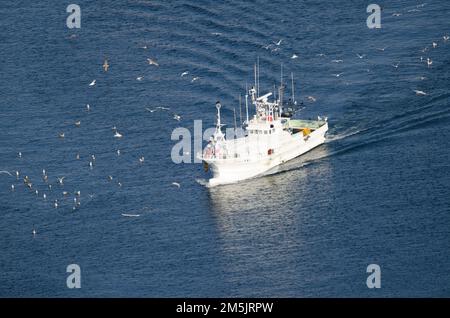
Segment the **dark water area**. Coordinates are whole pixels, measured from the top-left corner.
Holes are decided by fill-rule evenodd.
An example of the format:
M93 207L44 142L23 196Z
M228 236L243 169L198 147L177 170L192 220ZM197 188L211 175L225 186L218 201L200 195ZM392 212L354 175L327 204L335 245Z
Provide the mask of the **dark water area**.
M378 3L382 8L382 29L369 29L366 24L368 3L359 0L333 4L328 1L81 1L81 29L66 28L66 3L56 2L3 1L0 5L0 171L0 185L0 296L130 297L450 297L450 93L450 41L442 38L450 33L450 1L385 1ZM234 109L247 84L253 82L253 65L259 56L261 71L261 91L270 91L280 80L280 64L295 75L296 97L306 105L295 117L308 118L327 115L330 128L326 143L283 167L279 173L231 185L208 188L198 181L206 177L200 164L176 164L171 160L172 131L179 126L193 130L194 120L203 120L203 129L214 125L216 100L222 102L224 121L232 126ZM82 289L66 288L66 266L73 263L81 265ZM382 271L382 289L367 289L367 265L379 264ZM80 207L73 211L74 192L80 191ZM21 179L26 175L34 182L31 192ZM46 169L52 189L42 180L42 169ZM113 138L115 125L124 138ZM106 58L111 68L106 72L101 68ZM158 107L169 107L170 111L147 111ZM146 58L155 59L160 66L149 65ZM88 165L92 155L96 155L92 170ZM57 177L64 177L64 185L58 185ZM180 122L173 119L173 112L181 116ZM428 57L434 62L429 68L425 62ZM121 214L136 214L140 217L125 217Z

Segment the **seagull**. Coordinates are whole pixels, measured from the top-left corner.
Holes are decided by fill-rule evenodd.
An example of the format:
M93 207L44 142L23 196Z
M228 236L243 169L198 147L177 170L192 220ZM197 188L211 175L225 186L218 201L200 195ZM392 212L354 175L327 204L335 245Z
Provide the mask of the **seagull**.
M142 49L147 49L148 48L147 45L145 45L140 48Z
M360 55L360 54L357 53L356 55L361 59L363 59L365 56L365 54Z
M52 185L50 184L49 183L48 187L51 192L52 189Z
M423 80L428 79L426 77L422 76L419 77L420 80Z
M81 123L81 121L79 120L77 121L75 121L75 125L76 127L80 127Z
M19 171L16 171L16 178L19 179Z
M433 48L435 48L439 45L435 42L432 43Z
M274 42L274 44L278 46L281 45L282 41L282 40L281 38L278 42Z
M118 157L119 155L120 157L121 152L119 148L116 152Z
M68 192L66 191L64 191L62 192L63 196L67 196L68 194Z
M76 196L80 197L81 193L80 191L76 191L75 194Z
M331 74L334 75L335 77L339 77L344 73L343 72L336 74Z
M139 161L141 164L144 163L145 158L143 157L145 156L143 156L139 158Z
M297 59L298 57L298 55L294 54L293 54L291 58L292 59Z
M122 183L120 182L118 182L118 186L121 187L122 187Z
M212 32L211 35L219 36L223 34L219 32Z
M33 237L35 237L37 233L37 232L34 228L32 231Z
M65 177L60 177L62 178L58 177L57 176L58 182L61 186L62 185L65 183L63 181Z
M103 66L104 71L107 72L109 67L108 61L109 60L105 59Z
M96 80L95 79L88 85L91 87L96 85Z
M44 168L42 171L42 175L45 176L46 175L46 171Z
M95 155L93 154L91 155L92 161L95 161L96 159Z
M392 16L397 16L397 17L401 15L401 13L393 13Z
M377 48L377 50L384 52L387 47L382 47L384 48Z
M35 194L38 195L39 194L38 190L35 190Z
M121 215L125 217L140 217L140 215L138 214L132 214L122 213Z
M182 120L181 119L181 116L176 114L174 114L173 118L178 121Z
M392 65L393 67L397 69L398 68L400 63L398 61L397 63Z
M61 133L59 133L59 137L61 138L65 138L65 133L63 132Z
M110 176L108 176L108 180L111 181L113 180L113 178L110 174Z
M80 158L80 157L79 153L77 153L76 158L78 161Z
M55 208L58 208L58 202L59 201L55 200L54 205Z
M138 81L142 81L144 77L145 76L140 76L135 79Z
M11 191L14 191L15 189L15 187L13 183L11 186Z
M427 58L427 65L429 68L432 64L433 63L431 59L429 58Z
M336 63L341 63L344 61L341 59L334 59L336 60L332 60L331 62Z
M158 108L156 109L166 110L170 110L170 108L159 106L155 108Z
M114 135L115 138L121 138L124 136L118 132L117 130Z
M419 90L415 90L413 91L417 94L416 95L420 96L424 96L428 94L423 91Z
M179 76L183 77L189 74L189 71L186 71L180 74L182 75Z
M145 108L146 110L152 113L158 110L156 109Z
M159 64L154 60L150 58L147 58L148 64L151 65L159 66Z
M423 52L423 53L427 51L428 49L428 47L426 47L420 51Z
M326 54L322 53L318 53L320 54L316 54L317 56L322 57L326 56Z
M443 40L446 41L448 41L450 38L450 36L446 35L444 37L443 35Z
M48 180L48 176L47 175L43 175L43 179L45 183L46 182L47 184Z
M46 200L46 196L47 197L45 193L43 195L43 199Z
M307 99L310 101L315 102L316 100L316 98L312 96L307 96Z
M177 187L180 188L180 184L176 182L172 182L172 186L173 185Z
M90 109L90 105L88 103L86 106L86 109L89 113Z
M192 82L196 81L200 78L199 77L195 77L190 81Z
M90 170L91 169L93 169L93 164L91 160L89 163Z
M18 157L21 158L22 158L22 153L20 152L18 152Z
M0 174L5 173L3 174L8 174L9 176L13 176L12 175L9 171L0 171Z

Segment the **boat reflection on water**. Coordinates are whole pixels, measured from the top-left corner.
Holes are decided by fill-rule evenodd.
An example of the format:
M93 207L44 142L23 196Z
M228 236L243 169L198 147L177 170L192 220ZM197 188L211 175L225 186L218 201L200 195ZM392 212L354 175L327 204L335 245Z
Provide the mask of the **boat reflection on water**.
M331 171L326 143L305 155L290 161L288 165L280 166L281 172L239 183L209 188L209 197L220 240L219 244L226 262L225 274L229 273L230 277L241 277L250 283L246 295L255 296L259 294L251 289L251 285L269 284L280 287L280 293L272 296L288 296L283 293L285 287L287 291L290 285L299 283L298 270L305 272L300 266L307 266L304 261L311 252L308 242L310 230L317 231L325 215L315 216L315 206L322 203L329 190ZM327 210L322 208L322 213Z

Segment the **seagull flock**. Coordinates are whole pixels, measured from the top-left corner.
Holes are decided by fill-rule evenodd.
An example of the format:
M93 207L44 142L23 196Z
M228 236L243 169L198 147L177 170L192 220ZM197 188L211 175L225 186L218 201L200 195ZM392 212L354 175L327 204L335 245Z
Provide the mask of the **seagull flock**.
M65 187L66 176L56 176L50 177L44 168L42 171L42 180L40 184L41 194L37 188L37 182L31 180L30 176L24 175L22 178L24 186L37 197L45 201L49 198L50 193L58 191L62 194L63 199L54 199L50 202L54 209L61 208L61 201L68 196L72 196L73 205L71 210L76 211L81 207L81 191L77 190L69 192ZM10 191L15 192L19 190L19 181L22 175L21 171L17 170L13 173L6 170L0 170L0 176L3 175L16 179L16 183L10 184ZM148 107L144 108L147 112L152 113L160 111L170 113L174 121L181 121L181 116L171 111L169 107L158 106L154 108ZM261 47L272 52L276 52L282 50L283 39L279 39ZM182 79L189 78L191 83L199 81L201 77L191 75L190 71L184 69L179 76ZM435 39L427 46L420 51L426 53L433 49L438 49L440 45L438 40ZM433 64L432 58L428 57L420 56L420 62L426 65L427 68L431 68ZM114 125L113 129L113 139L121 139L125 136ZM148 65L152 67L161 67L155 58L147 58ZM88 165L89 169L94 169L96 158L94 154L89 157ZM419 89L412 89L417 96L425 96L429 93ZM104 72L107 72L111 66L108 60L105 59L102 66ZM88 85L89 89L94 89L97 84L97 80L93 79ZM355 53L357 59L366 59L368 54ZM143 165L145 161L144 155L137 158L138 165ZM141 214L122 213L121 216L132 217L137 217ZM313 96L306 96L306 100L310 102L316 102L317 98ZM442 38L443 43L449 42L450 36L446 33ZM344 63L344 59L331 59L330 63ZM397 61L390 65L396 69L400 69L400 62ZM61 139L67 138L65 132L59 132L57 136ZM111 174L104 178L112 183L115 179ZM376 48L377 51L384 52L390 47L386 46L380 48ZM345 72L331 74L337 78L341 78ZM180 183L172 181L171 185L177 188L181 187ZM20 150L17 154L18 161L23 159L23 155ZM81 126L81 120L77 120L74 124L77 129ZM292 52L291 59L299 59L298 54ZM86 104L86 111L88 114L91 110L90 104ZM37 234L37 229L33 227L32 234L34 238ZM323 58L327 56L325 53L319 53L315 55ZM137 81L144 81L144 76L135 77ZM121 149L116 149L116 155L121 156ZM95 196L91 193L86 195L91 199ZM56 188L55 189L50 181L54 179ZM80 160L80 154L76 153L76 160ZM146 50L149 48L146 45L139 48ZM121 181L116 181L118 186L122 187ZM394 13L393 16L401 16L401 13ZM47 190L42 190L42 185L46 185ZM212 33L212 35L218 36L222 33ZM425 80L426 76L421 76L420 79ZM425 6L423 5L416 6L417 8ZM70 179L66 181L70 184ZM413 12L412 9L407 12Z

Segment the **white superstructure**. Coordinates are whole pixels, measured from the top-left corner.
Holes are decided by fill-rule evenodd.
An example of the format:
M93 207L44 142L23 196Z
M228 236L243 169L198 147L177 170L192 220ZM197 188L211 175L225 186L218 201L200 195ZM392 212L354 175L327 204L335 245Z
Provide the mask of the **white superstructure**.
M213 176L209 181L210 186L237 182L242 180L259 176L268 173L279 165L301 155L323 143L328 129L327 119L307 120L291 119L292 109L288 112L283 112L283 83L279 91L279 98L269 102L272 93L258 97L257 88L253 87L249 91L252 103L255 108L255 115L249 121L248 114L248 95L246 95L246 107L247 119L244 124L244 136L238 137L226 138L221 129L220 102L216 102L217 112L217 120L216 129L210 141L198 157L203 161L205 170L211 169Z

